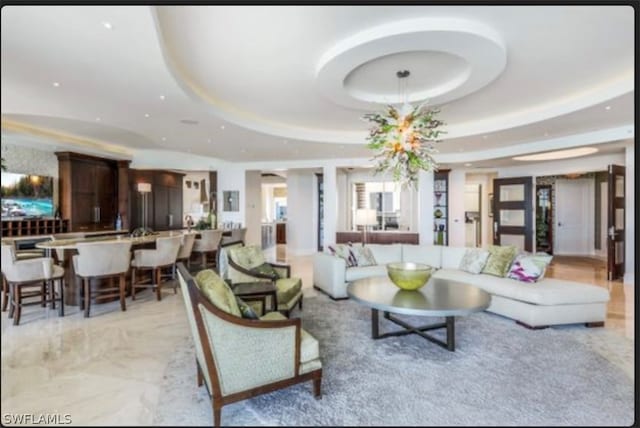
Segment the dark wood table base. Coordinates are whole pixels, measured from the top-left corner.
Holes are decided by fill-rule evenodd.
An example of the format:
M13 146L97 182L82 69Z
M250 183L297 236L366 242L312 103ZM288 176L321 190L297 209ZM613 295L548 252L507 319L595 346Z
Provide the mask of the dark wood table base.
M372 339L380 339L393 336L399 336L411 334L416 334L431 342L452 352L455 352L455 316L449 316L445 317L445 322L425 325L421 326L413 326L397 318L391 316L390 312L383 311L384 318L402 327L404 329L380 334L379 329L379 310L372 308ZM433 330L446 328L446 343L430 335L423 332Z

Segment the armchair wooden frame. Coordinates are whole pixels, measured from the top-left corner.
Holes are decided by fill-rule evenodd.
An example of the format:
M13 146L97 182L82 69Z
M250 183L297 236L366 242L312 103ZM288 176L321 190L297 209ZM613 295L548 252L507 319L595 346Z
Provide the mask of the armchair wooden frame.
M239 265L233 261L231 257L228 257L228 264L238 271L246 275L265 280L271 281L275 284L275 280L272 276L264 274L253 272ZM267 262L267 264L271 265L274 269L284 270L285 274L285 278L290 278L291 267L288 265L279 264ZM296 303L301 311L303 307L303 294L300 294L297 301L293 302L292 309ZM291 311L287 310L283 311L285 316L289 317ZM278 302L276 302L275 307L278 308Z
M271 320L255 320L239 318L223 311L211 304L198 288L194 279L183 264L179 262L178 270L187 285L198 333L198 337L202 345L206 367L201 367L196 358L197 372L197 386L205 384L203 377L203 370L207 370L213 391L207 389L212 401L212 407L214 419L214 426L221 426L221 410L223 406L259 395L288 387L302 382L313 381L313 391L316 398L321 398L321 390L322 368L300 375L301 335L301 319ZM218 373L202 316L199 309L200 304L207 311L229 323L245 327L267 329L295 327L294 377L223 396Z

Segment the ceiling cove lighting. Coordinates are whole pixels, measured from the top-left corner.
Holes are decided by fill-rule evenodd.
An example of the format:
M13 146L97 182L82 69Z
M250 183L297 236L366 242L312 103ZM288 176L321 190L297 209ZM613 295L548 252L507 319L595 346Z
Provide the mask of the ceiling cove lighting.
M599 150L597 148L587 147L582 148L563 150L549 152L530 155L513 157L512 160L523 161L538 161L553 160L570 158L588 155L595 153Z

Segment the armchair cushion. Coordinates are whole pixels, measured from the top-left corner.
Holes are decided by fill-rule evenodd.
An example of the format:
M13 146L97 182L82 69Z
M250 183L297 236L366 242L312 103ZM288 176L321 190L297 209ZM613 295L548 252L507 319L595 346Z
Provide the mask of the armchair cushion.
M250 271L261 275L265 275L269 276L272 280L276 280L280 278L279 274L270 263L264 263L251 269L250 270Z
M225 282L211 269L199 271L195 278L198 287L212 304L222 310L235 316L242 317L242 312L241 312L233 292Z
M306 363L318 359L319 359L319 345L317 340L305 330L301 328L301 340L300 363ZM259 318L262 320L285 320L287 318L279 312L270 312Z
M284 303L288 302L293 298L301 291L302 283L300 278L282 278L275 281L277 292L277 298L278 302Z
M230 248L229 255L234 262L240 266L246 269L250 270L257 267L264 265L265 261L262 249L257 246L251 245L252 246Z

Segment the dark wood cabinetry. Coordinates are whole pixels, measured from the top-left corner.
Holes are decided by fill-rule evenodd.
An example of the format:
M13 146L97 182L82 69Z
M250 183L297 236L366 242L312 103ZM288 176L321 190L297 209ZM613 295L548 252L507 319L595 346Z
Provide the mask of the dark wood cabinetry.
M2 220L2 237L15 237L20 236L43 235L62 233L68 232L68 220L56 219L24 219L20 220Z
M276 243L279 244L286 244L286 223L277 223L276 226Z
M127 169L129 161L119 161L68 152L55 152L59 162L59 170L60 208L64 217L69 219L69 230L74 231L85 231L110 229L114 228L116 217L119 211L126 218L126 195L119 195L127 190L119 187L119 175L122 168Z
M129 179L130 185L131 217L131 227L135 228L143 226L143 209L144 197L137 191L138 183L149 183L151 187L151 192L147 194L147 213L146 226L156 231L179 229L183 227L182 217L183 213L183 180L184 174L174 172L158 170L131 170Z

